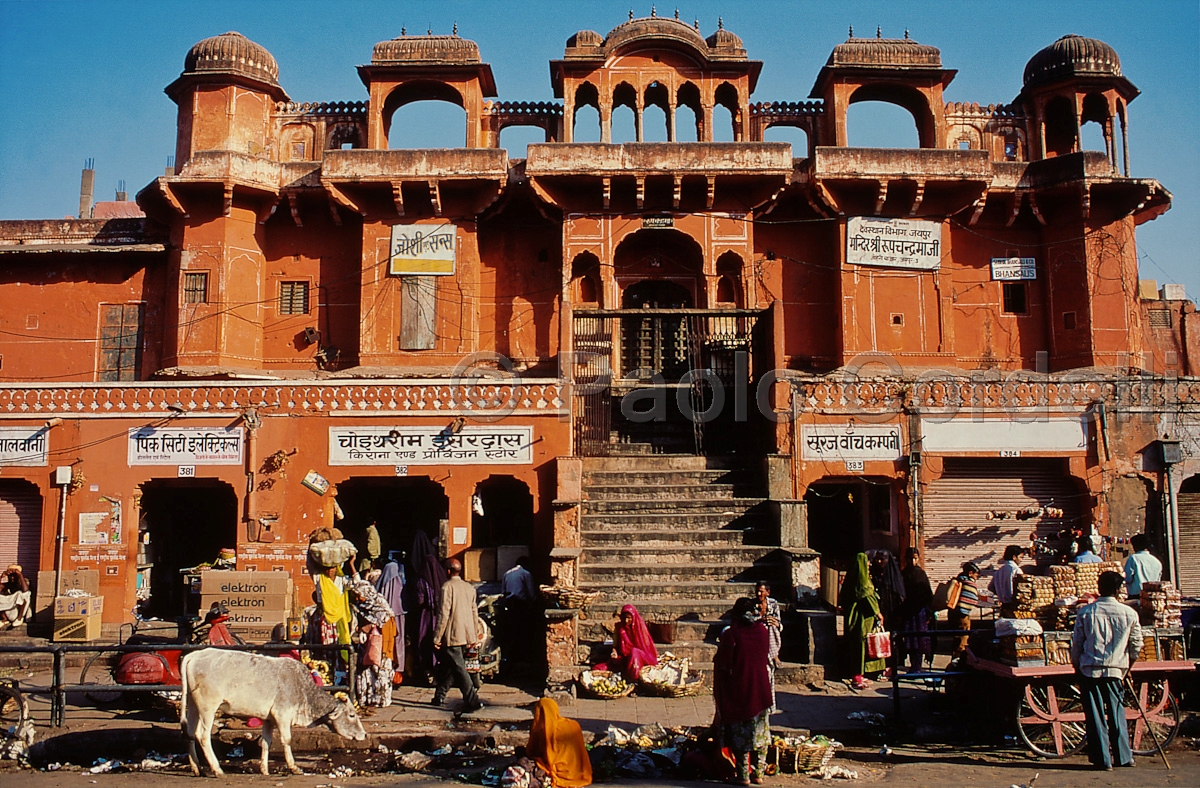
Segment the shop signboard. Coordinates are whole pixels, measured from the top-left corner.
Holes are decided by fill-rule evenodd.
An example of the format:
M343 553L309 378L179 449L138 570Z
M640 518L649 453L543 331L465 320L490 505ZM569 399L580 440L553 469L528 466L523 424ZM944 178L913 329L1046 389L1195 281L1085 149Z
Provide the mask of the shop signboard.
M921 270L935 270L940 267L941 251L941 224L937 222L891 218L869 217L850 217L847 221L846 250L846 263L858 265Z
M1008 257L1010 258L992 258L990 262L992 281L1009 281L1036 280L1037 276L1036 267L1036 258Z
M48 439L49 429L45 427L0 427L0 466L48 466Z
M860 425L856 424L840 425L829 424L825 425L801 425L801 440L802 458L806 461L827 461L847 463L847 467L865 460L896 460L902 456L901 428L897 425Z
M518 464L532 464L533 426L466 426L457 430L447 427L338 426L329 428L329 462L330 466L361 465L399 466Z
M1077 454L1087 451L1087 432L1083 417L1073 418L1043 418L1025 421L1009 419L985 419L957 418L942 422L930 420L922 420L922 447L927 452L937 454L982 454L1006 457L1018 457L1024 454Z
M241 465L243 461L244 433L242 427L164 428L143 427L130 429L128 433L128 465L196 466L201 465Z
M389 270L390 275L404 276L453 275L455 271L457 240L456 225L447 223L438 225L424 224L398 224L391 227Z

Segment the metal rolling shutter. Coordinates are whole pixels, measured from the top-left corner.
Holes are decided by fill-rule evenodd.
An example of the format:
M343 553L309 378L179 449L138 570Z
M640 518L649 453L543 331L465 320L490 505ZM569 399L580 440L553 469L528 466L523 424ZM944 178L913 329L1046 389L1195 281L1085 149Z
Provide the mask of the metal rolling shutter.
M31 580L36 578L40 556L41 497L35 490L15 489L7 485L0 484L0 568L16 563L23 567L25 576Z
M1079 524L1086 494L1076 482L1068 476L1063 461L1014 458L945 458L945 475L930 484L923 500L924 520L923 534L925 567L933 585L956 576L962 563L969 560L979 564L984 577L980 584L983 589L1008 544L1029 545L1031 532L1048 535ZM984 516L991 510L1014 511L1038 506L1053 506L1064 510L1063 519L987 520ZM1050 557L1038 557L1038 565L1050 563Z
M1179 578L1178 585L1183 596L1200 596L1200 493L1182 493L1177 496L1179 540Z

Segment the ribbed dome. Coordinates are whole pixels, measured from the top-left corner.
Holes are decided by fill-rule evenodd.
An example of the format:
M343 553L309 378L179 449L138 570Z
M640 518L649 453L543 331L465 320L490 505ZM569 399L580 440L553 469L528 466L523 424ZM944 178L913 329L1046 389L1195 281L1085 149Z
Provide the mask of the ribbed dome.
M1025 86L1078 76L1098 76L1123 77L1119 57L1111 46L1101 41L1076 35L1066 35L1034 55L1025 66L1023 82Z
M216 73L240 75L278 87L278 66L276 61L266 49L237 32L230 31L201 41L193 46L185 58L184 73Z
M851 38L843 43L835 46L827 62L827 66L859 66L892 68L897 67L912 67L941 68L940 50L936 47L921 44L908 39Z
M744 49L743 41L735 34L728 30L721 27L706 39L708 46L713 49Z
M611 30L603 43L610 52L632 41L645 40L674 41L685 43L701 53L708 53L708 45L697 30L680 20L658 17L632 19Z
M455 35L437 35L415 36L403 35L397 38L377 43L373 48L372 65L403 64L477 64L481 62L479 47L475 42Z
M569 38L566 43L567 48L579 48L584 47L589 48L602 46L604 42L603 36L596 31L588 30L581 30Z

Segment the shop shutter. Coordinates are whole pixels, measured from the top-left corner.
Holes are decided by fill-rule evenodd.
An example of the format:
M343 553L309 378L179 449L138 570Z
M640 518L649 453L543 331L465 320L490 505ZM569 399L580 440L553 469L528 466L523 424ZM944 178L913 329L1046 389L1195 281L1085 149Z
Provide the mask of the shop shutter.
M979 585L984 589L1006 546L1016 544L1029 547L1031 531L1045 538L1065 529L1084 525L1081 515L1087 493L1066 473L1065 461L998 458L945 458L944 476L929 484L922 501L924 514L923 536L925 568L933 585L956 576L963 562L970 560L978 564L985 579ZM1024 509L1048 506L1064 509L1062 519L988 520L986 516L989 511L1015 512ZM1052 556L1037 556L1037 564L1044 566L1052 561ZM1033 561L1027 558L1022 563L1027 566Z
M1177 497L1179 540L1179 587L1182 595L1195 597L1200 596L1200 493L1181 493Z
M16 488L12 485L0 483L0 568L15 563L21 565L27 578L34 579L39 568L41 512L42 499L35 489Z

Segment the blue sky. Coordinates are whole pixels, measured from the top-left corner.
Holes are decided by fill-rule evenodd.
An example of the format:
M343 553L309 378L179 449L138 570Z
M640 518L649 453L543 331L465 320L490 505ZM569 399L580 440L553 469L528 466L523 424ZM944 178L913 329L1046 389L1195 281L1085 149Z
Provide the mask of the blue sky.
M372 45L401 33L449 33L457 21L460 35L478 42L484 61L491 63L501 100L552 100L548 62L562 56L566 39L581 28L606 33L628 19L631 6L637 17L650 15L651 3L605 0L542 2L328 2L242 0L235 2L0 0L0 97L5 111L0 127L0 219L63 217L77 211L80 168L87 157L95 159L97 199L111 199L120 179L132 195L162 171L175 146L175 106L161 90L179 74L187 50L202 38L235 29L269 49L279 62L281 86L297 101L365 100L366 94L354 67L370 60ZM713 2L679 2L680 18L698 21L705 37L722 24L742 38L750 57L765 62L753 101L804 101L821 66L852 24L857 36L904 36L941 48L944 67L959 70L945 97L950 101L1009 102L1019 93L1023 66L1034 53L1070 32L1104 40L1118 51L1125 75L1143 92L1130 106L1131 174L1159 179L1176 197L1172 211L1138 230L1142 278L1185 283L1192 298L1200 295L1200 5L1194 0L1154 0L1144 3L1068 0L878 2L817 0ZM886 145L911 130L895 128L892 108L864 108L851 117L851 144ZM458 129L449 135L438 124L444 119L458 124L451 111L431 112L436 122L413 125L413 145L460 145ZM519 157L528 138L515 131L501 140ZM659 16L674 16L674 2L657 5Z

